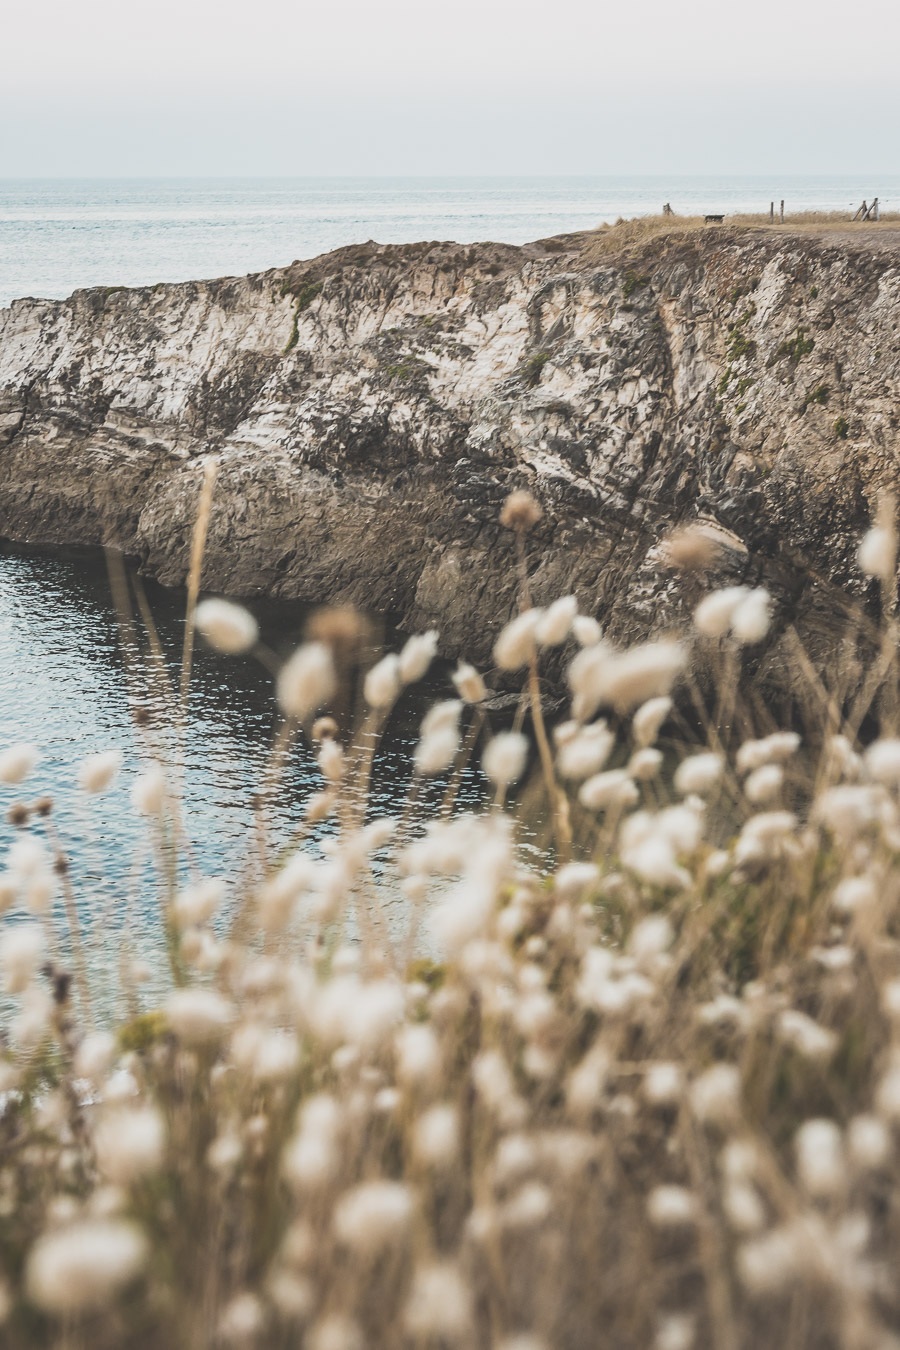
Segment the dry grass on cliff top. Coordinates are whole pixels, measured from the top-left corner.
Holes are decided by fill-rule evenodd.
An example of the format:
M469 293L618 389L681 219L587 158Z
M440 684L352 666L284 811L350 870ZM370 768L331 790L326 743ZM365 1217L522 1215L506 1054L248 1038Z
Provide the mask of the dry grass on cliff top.
M585 247L584 255L588 262L616 255L641 246L653 240L722 228L716 225L707 225L702 216L690 217L656 215L616 221L613 225L605 225L591 235ZM900 212L883 212L879 222L852 222L846 212L812 212L787 213L783 226L778 220L771 224L767 213L725 215L724 226L773 233L789 234L793 233L812 234L840 231L841 235L860 241L884 231L896 231L900 225Z
M710 540L688 532L668 542L662 558L696 606L688 632L616 651L571 596L536 610L528 597L527 532L537 506L520 494L504 510L522 609L496 639L495 665L524 682L514 730L490 731L481 674L462 663L452 694L425 717L402 818L378 818L367 804L373 746L400 691L429 667L435 635L420 634L361 677L362 738L330 718L353 616L327 615L277 678L282 720L240 876L201 877L192 866L177 765L162 754L162 728L135 717L142 771L132 799L158 874L155 884L169 991L138 1017L142 971L120 932L121 1020L98 1026L77 900L30 746L5 749L0 774L19 833L0 876L0 970L8 1003L0 1065L0 1335L4 1350L619 1350L896 1350L900 1340L900 746L895 521L888 509L860 546L860 566L885 597L879 653L851 687L829 692L796 647L814 738L750 722L744 669L769 633L773 601L758 585L703 592ZM171 681L177 748L195 628L224 653L253 652L259 639L253 616L222 600L195 605L210 476L194 555L182 676ZM318 761L322 787L297 807L298 834L273 838L267 812L295 742ZM571 708L550 736L539 707L541 658L567 647ZM453 784L470 755L481 759L488 797L480 813L453 814ZM523 801L539 799L554 842L541 860L516 847ZM99 748L80 770L85 809L116 786L117 758ZM678 689L706 728L707 745L679 741ZM441 811L424 811L420 788L433 777L448 784ZM693 684L698 662L719 672L711 698ZM882 718L881 737L860 745L859 727ZM161 678L159 654L147 645L147 679ZM132 678L139 683L139 633L132 631ZM534 743L518 729L530 706ZM308 835L330 821L324 849Z

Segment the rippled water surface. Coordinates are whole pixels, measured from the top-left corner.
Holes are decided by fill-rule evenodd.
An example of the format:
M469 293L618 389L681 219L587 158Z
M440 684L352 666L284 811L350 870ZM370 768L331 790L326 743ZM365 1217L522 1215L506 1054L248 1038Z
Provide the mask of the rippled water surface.
M161 934L155 891L155 862L145 825L132 808L129 791L141 766L141 747L130 709L135 701L152 706L157 727L165 722L160 681L129 696L119 623L103 558L0 552L0 747L24 740L35 742L42 756L36 771L19 789L0 785L0 844L4 852L16 833L5 816L12 802L52 795L55 819L71 861L75 891L86 925L101 929L102 946L125 930L133 947L158 954ZM252 852L250 803L268 761L277 720L271 675L254 659L219 656L200 643L195 652L185 753L184 800L190 848L202 872L235 879L247 865ZM397 815L404 809L410 778L410 755L421 714L432 700L453 694L447 671L440 666L400 704L376 757L372 797L373 812ZM273 838L281 844L297 826L309 795L324 786L308 747L299 744L291 753L283 788L273 814ZM183 636L184 593L143 583L172 676L176 681ZM285 653L301 640L305 613L301 606L281 603L257 607L264 640L276 653ZM106 794L88 799L76 786L77 768L86 755L107 748L121 749L125 760L118 780ZM464 779L460 800L470 806L484 800L478 774L471 770ZM309 846L318 853L332 826L319 827ZM57 920L63 933L61 905L57 903Z
M370 238L384 244L432 240L525 242L557 233L596 227L604 221L659 212L666 201L679 213L768 211L769 201L785 198L787 210L851 210L877 193L886 211L900 204L900 176L821 176L649 176L426 178L0 180L0 306L21 295L60 298L83 286L136 285L234 275L266 269Z

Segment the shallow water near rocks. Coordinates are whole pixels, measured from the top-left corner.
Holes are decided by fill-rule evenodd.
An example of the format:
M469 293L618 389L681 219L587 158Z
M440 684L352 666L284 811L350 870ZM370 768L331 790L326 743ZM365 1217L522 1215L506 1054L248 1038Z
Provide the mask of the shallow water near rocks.
M142 764L131 712L117 616L103 556L66 557L7 550L0 553L0 749L20 741L34 742L42 756L33 774L19 787L0 786L0 865L16 832L6 817L11 804L49 794L54 800L53 816L70 861L76 899L85 929L94 929L93 958L100 961L127 926L128 941L140 954L162 961L162 931L154 890L154 860L145 825L131 804L130 790ZM221 657L198 640L195 650L185 751L184 792L186 826L194 859L201 873L235 879L247 862L253 816L251 802L266 767L278 721L271 676L255 658ZM409 788L412 754L422 713L432 701L454 695L448 667L437 662L428 677L405 696L392 718L375 761L370 810L373 815L401 815ZM282 792L273 813L272 844L287 840L302 818L305 800L324 785L309 748L301 744L291 752ZM144 581L147 598L176 684L184 630L184 593ZM300 604L260 602L255 609L266 645L282 655L302 640L305 609ZM108 792L88 799L77 787L77 768L86 755L113 747L123 752L123 769ZM485 787L478 770L465 772L458 800L461 807L479 807L485 800ZM63 951L67 940L60 899L53 915ZM331 825L317 829L309 845L317 853ZM443 784L435 783L427 794L439 803Z

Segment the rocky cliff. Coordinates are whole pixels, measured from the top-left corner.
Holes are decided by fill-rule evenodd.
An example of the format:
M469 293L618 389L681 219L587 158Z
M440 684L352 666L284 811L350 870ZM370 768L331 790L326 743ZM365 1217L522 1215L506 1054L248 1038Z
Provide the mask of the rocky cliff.
M622 636L671 622L679 584L661 562L659 541L673 526L700 518L726 543L720 575L769 584L778 598L780 626L795 620L824 658L847 594L863 590L853 553L878 491L896 480L899 364L900 253L840 239L716 228L657 239L618 256L598 255L597 238L571 236L519 248L494 245L359 246L247 278L76 293L66 301L19 300L0 314L0 535L37 544L117 544L167 583L184 578L203 456L213 450L221 459L204 581L210 590L354 602L396 615L405 627L439 626L446 651L463 647L480 657L513 602L511 537L497 525L499 506L511 486L531 486L547 513L531 541L535 600L570 591Z

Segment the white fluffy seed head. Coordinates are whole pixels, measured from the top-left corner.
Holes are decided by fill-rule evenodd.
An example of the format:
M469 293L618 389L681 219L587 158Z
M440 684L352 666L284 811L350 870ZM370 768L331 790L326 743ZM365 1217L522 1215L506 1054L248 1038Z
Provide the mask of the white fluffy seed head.
M6 927L0 935L0 971L2 971L4 988L10 993L20 993L25 989L31 979L44 951L43 931L37 924L25 923Z
M736 641L742 645L752 645L762 641L768 632L771 622L771 596L765 588L755 588L740 602L732 614L731 623L731 630Z
M573 618L571 628L572 634L581 647L593 646L602 639L602 628L598 621L590 616L578 614Z
M452 764L459 748L459 736L455 726L447 726L438 729L419 741L414 752L414 764L417 772L425 776L441 773L448 769Z
M405 1311L405 1326L410 1335L421 1339L438 1338L453 1342L462 1342L469 1336L472 1322L472 1302L469 1288L457 1267L448 1261L419 1268L414 1275L411 1290Z
M674 781L676 789L682 796L693 795L705 796L718 784L722 776L724 765L721 755L711 752L707 752L690 756L680 762L675 774Z
M364 696L367 703L372 708L385 710L391 707L398 697L401 687L401 674L400 659L395 653L388 653L367 671L364 682Z
M10 785L16 785L23 781L33 770L38 760L38 752L33 745L26 743L19 743L9 747L0 754L0 782Z
M365 1343L362 1331L357 1323L346 1314L334 1313L325 1316L315 1325L304 1339L304 1347L308 1346L309 1350L364 1350Z
M892 525L884 524L873 527L866 533L861 541L858 552L858 559L861 569L868 575L878 579L884 583L889 581L893 578L896 566L897 546L897 534Z
M459 1116L456 1107L446 1103L441 1103L426 1110L415 1123L413 1134L413 1149L416 1160L423 1166L440 1169L450 1166L457 1158L459 1147Z
M395 1038L395 1047L398 1079L402 1082L412 1084L425 1084L435 1080L441 1069L441 1054L439 1040L432 1028L424 1022L402 1026Z
M305 721L329 702L333 696L336 688L336 675L331 651L326 644L319 642L309 642L297 649L281 668L277 681L277 696L280 705L285 714L300 721Z
M76 1076L86 1079L95 1084L99 1084L107 1074L115 1054L116 1042L112 1034L106 1031L90 1032L79 1044L74 1059L74 1068Z
M846 1170L841 1132L836 1122L826 1119L815 1119L804 1122L796 1133L795 1142L798 1177L809 1194L815 1198L832 1196L841 1191L846 1181Z
M102 1117L95 1133L95 1148L99 1168L107 1179L117 1185L125 1185L158 1169L162 1161L165 1143L165 1127L159 1112L148 1106L117 1106Z
M874 1115L863 1114L853 1117L847 1126L847 1146L850 1159L859 1170L875 1170L887 1165L892 1155L893 1147L892 1135L882 1120Z
M702 1122L713 1124L728 1124L739 1116L741 1101L741 1081L739 1071L735 1066L723 1062L714 1065L696 1079L690 1088L690 1102L695 1113Z
M647 701L638 708L632 719L632 731L635 742L639 747L650 746L654 744L661 729L673 706L671 698L667 696L660 696Z
M784 773L782 767L777 764L766 764L750 773L744 784L744 791L749 801L755 805L762 805L771 802L779 795L783 783Z
M483 678L474 666L461 661L452 676L454 684L461 699L468 703L474 704L480 702L486 697L487 691Z
M572 594L556 600L543 611L536 626L535 635L537 642L543 646L557 646L563 643L569 635L573 621L577 613L577 600Z
M736 609L748 596L749 588L742 586L735 586L714 591L707 595L697 606L694 613L694 624L698 631L704 635L713 638L722 638L728 632Z
M543 611L531 608L516 616L501 631L495 642L493 652L495 663L502 670L518 670L528 663L536 648L536 630Z
M397 1182L378 1180L360 1184L344 1194L335 1206L334 1225L336 1236L345 1245L359 1252L370 1252L396 1241L407 1234L414 1210L413 1194L407 1186Z
M202 601L197 605L194 616L195 625L209 644L219 651L228 654L239 654L250 650L257 642L259 634L256 619L243 607L223 599L211 598Z
M187 988L178 990L170 996L165 1008L167 1023L178 1038L190 1045L200 1045L214 1042L221 1038L232 1022L234 1010L231 1004L214 991L201 988Z
M675 1105L682 1097L684 1090L684 1075L680 1065L670 1062L661 1062L649 1065L644 1079L643 1090L645 1098L651 1105L665 1107Z
M606 810L614 808L624 808L635 804L639 799L639 791L626 769L614 769L593 775L584 782L579 790L579 802L590 810Z
M197 926L206 922L213 916L221 903L224 893L224 881L219 878L204 878L180 892L174 903L174 918L180 929Z
M662 1229L688 1226L694 1222L697 1214L697 1201L693 1193L684 1187L673 1185L659 1185L650 1192L647 1202L647 1213L649 1221L654 1227Z
M516 732L501 732L494 736L486 747L483 758L484 771L489 780L497 787L504 788L520 779L525 769L528 751L528 742L523 734Z
M120 751L112 749L89 756L80 765L78 771L78 784L82 791L91 794L99 794L106 790L114 780L122 761L122 755Z
M629 713L653 698L667 696L686 659L685 648L678 642L667 638L636 645L624 651L615 651L604 643L582 650L569 668L569 681L574 692L573 707L576 717L586 721L600 707L609 706L621 714Z
M167 788L165 776L160 765L153 762L135 781L132 788L132 803L140 813L150 816L159 815L162 811L166 800Z
M615 744L615 736L604 721L585 726L560 744L557 754L557 765L561 777L573 780L582 780L601 771Z
M26 1264L26 1286L30 1300L44 1311L58 1315L74 1315L103 1307L141 1272L148 1254L148 1245L142 1233L132 1224L119 1221L88 1220L45 1235L32 1248Z
M865 752L864 763L870 777L877 782L893 787L900 786L900 738L882 738L871 745Z
M399 672L401 680L405 684L416 682L424 676L437 652L438 634L436 630L429 630L428 632L410 637L405 644L399 656Z

